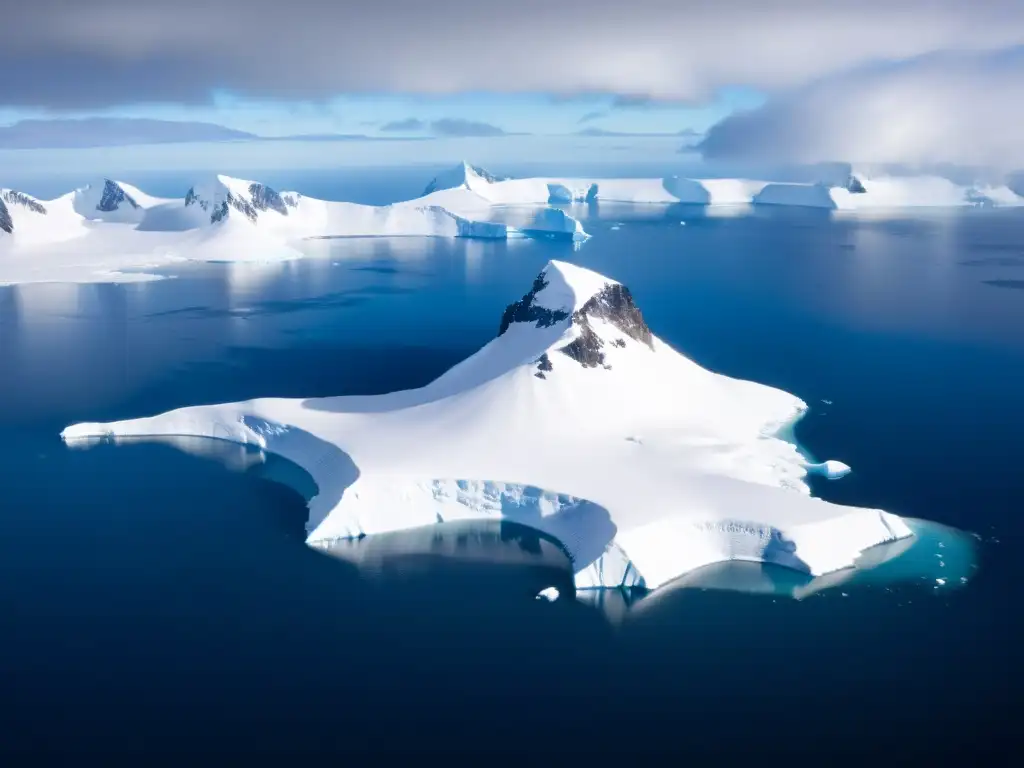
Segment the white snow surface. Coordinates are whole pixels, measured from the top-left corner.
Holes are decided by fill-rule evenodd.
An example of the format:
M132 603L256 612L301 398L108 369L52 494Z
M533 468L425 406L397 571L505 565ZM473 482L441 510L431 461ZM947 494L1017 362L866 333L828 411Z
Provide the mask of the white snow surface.
M154 278L143 271L186 260L238 262L278 261L303 257L302 240L337 237L449 237L499 239L541 236L580 241L588 237L579 222L565 211L543 206L524 231L492 219L479 207L461 213L423 199L383 207L321 200L293 192L279 193L258 182L218 175L192 186L184 199L155 198L124 182L101 179L51 201L37 200L13 190L0 189L0 224L6 214L12 231L0 230L0 284L39 282L121 282Z
M839 210L890 209L909 207L960 207L983 203L1008 206L1024 204L1024 199L1005 186L961 186L938 176L872 177L855 174L866 191L854 194L843 188L810 183L789 183L750 179L690 178L671 176L660 178L573 178L551 177L503 180L492 182L465 164L439 177L447 182L424 198L453 210L470 211L485 209L491 206L562 204L589 202L688 204L719 206L778 205Z
M580 267L553 260L543 271L536 294L527 294L506 331L424 388L381 395L308 399L263 398L242 402L183 408L149 418L68 426L61 435L69 444L105 440L207 437L256 446L303 466L319 488L309 504L308 544L325 548L343 539L464 519L510 519L558 538L572 557L578 588L642 584L652 588L711 563L734 560L776 563L818 576L849 567L870 547L913 535L901 518L880 510L841 506L810 497L805 481L808 460L777 434L807 409L801 399L776 389L715 374L697 365L654 336L644 337L618 315L602 311L601 295L614 289L614 281ZM597 337L604 364L586 367L562 350L588 331Z
M880 210L929 206L1019 206L1024 200L1005 186L961 186L940 177L872 177L856 174L865 191L857 194L842 187L739 179L645 178L547 178L503 179L465 162L439 175L421 198L385 206L326 201L291 192L279 192L253 181L218 174L192 186L184 199L156 198L122 181L100 179L51 201L35 200L10 189L0 191L0 285L33 282L119 282L155 278L144 271L184 260L246 262L277 261L304 257L303 240L334 237L458 237L488 239L544 237L581 241L589 237L579 220L556 205L580 203L669 204L681 203L717 207L723 214L752 205L794 206L836 210ZM11 233L4 230L4 216L14 224ZM44 212L23 203L32 199Z

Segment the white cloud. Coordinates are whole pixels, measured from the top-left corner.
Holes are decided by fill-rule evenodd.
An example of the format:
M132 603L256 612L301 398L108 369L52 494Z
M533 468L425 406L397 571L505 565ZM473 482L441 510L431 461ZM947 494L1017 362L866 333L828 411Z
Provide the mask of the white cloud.
M215 3L193 0L92 0L36 0L5 8L0 31L0 71L18 75L0 80L0 105L93 106L143 100L205 100L213 87L284 98L312 98L347 91L386 91L433 94L480 90L561 93L599 92L701 100L722 86L741 85L770 90L790 88L879 59L901 59L939 50L993 50L1024 43L1024 4L998 0L735 0L710 3L705 0L522 0L501 3L484 0L378 0L372 3L328 3L321 0L221 0Z
M809 163L831 161L882 164L900 164L913 167L947 164L1003 169L1024 168L1024 133L1020 129L1024 116L1024 48L993 54L952 54L930 55L892 65L867 67L826 78L773 99L758 110L728 117L710 130L701 148L707 159Z

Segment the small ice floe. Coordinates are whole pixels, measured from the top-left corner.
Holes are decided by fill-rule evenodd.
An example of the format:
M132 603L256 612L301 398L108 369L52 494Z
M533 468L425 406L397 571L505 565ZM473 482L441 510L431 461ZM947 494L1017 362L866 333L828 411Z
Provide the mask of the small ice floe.
M822 463L805 465L808 472L812 472L823 476L831 480L840 478L848 474L852 471L850 466L840 461L834 460L829 460Z
M936 578L935 581L937 586L942 586L946 584L946 579L942 578Z
M560 592L556 587L552 586L541 590L536 596L536 600L545 600L549 602L552 602L556 600L560 597Z
M680 226L686 226L687 224L687 222L685 221L681 221L679 222Z
M822 399L821 402L827 405L829 405L833 404L833 401L826 399Z

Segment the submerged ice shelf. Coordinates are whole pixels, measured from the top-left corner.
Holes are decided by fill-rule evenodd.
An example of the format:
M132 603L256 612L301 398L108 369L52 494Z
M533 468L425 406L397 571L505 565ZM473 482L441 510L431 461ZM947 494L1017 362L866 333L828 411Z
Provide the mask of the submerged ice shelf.
M807 409L801 400L780 390L711 373L669 347L651 332L627 287L595 272L552 260L521 299L506 308L492 342L423 388L381 395L308 399L263 398L239 403L184 408L149 418L68 426L61 435L69 444L100 439L191 437L214 438L257 447L293 462L309 472L318 489L309 502L308 545L329 548L341 540L459 520L510 520L558 539L571 557L577 588L642 585L652 588L713 563L736 560L775 563L816 577L848 568L875 546L913 536L903 519L881 510L841 506L811 497L805 481L809 462L779 434Z

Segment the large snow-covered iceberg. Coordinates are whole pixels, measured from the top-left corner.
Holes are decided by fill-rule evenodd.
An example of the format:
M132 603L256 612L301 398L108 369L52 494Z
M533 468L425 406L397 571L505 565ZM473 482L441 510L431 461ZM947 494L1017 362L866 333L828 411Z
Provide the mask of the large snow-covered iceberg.
M475 188L507 180L511 177L503 176L498 176L478 166L472 165L464 161L455 167L445 170L431 181L426 187L422 195L425 196L440 190L457 189L461 188L473 190Z
M521 299L506 308L491 342L424 388L381 395L311 399L270 398L180 409L145 419L71 425L61 434L69 444L99 439L205 437L254 446L303 466L318 486L309 504L308 544L328 548L339 540L455 520L505 518L557 538L571 555L578 587L656 586L711 563L734 560L777 563L815 576L851 567L868 548L913 535L901 518L880 510L841 506L812 498L805 482L808 460L778 435L807 408L800 399L777 389L712 373L675 351L651 332L627 287L597 273L552 260Z
M954 207L984 205L1023 205L1024 199L1005 186L977 185L965 186L937 176L874 176L853 173L843 185L819 183L792 183L752 179L692 178L670 175L659 178L580 178L552 177L517 179L502 178L464 163L438 177L451 183L435 183L427 188L427 199L455 210L469 211L494 206L593 203L691 204L716 206L759 205L808 207L838 210L883 209L914 207Z
M578 221L560 209L541 210L528 227L520 229L492 219L487 211L471 204L452 209L429 199L379 206L320 200L294 192L279 192L260 182L217 175L191 186L183 199L155 198L124 182L104 178L49 202L12 190L0 190L0 283L142 279L150 276L120 271L154 267L181 260L226 261L275 261L302 256L301 241L313 238L402 236L498 239L540 236L579 241L588 237ZM485 184L496 177L478 177Z

